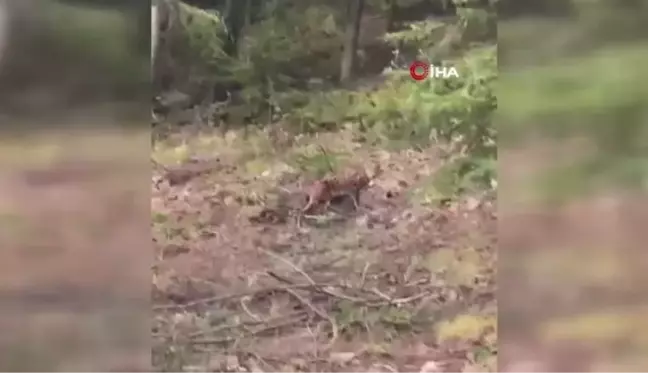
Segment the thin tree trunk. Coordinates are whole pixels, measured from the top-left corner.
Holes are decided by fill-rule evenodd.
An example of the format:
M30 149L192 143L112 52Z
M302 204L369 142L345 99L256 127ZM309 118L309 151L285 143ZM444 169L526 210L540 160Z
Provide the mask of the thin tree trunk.
M365 2L365 0L350 0L349 7L348 18L346 27L346 31L344 43L344 49L341 62L340 82L344 82L349 80L353 74L360 32L360 25Z
M224 51L230 56L234 57L238 55L238 45L240 41L241 34L247 23L250 4L249 0L228 0L227 12L225 17L229 35L229 39Z
M159 7L157 1L153 0L151 4L151 65L153 66L155 60L157 49L159 32L158 34L158 27L159 17L158 19Z
M396 31L396 26L397 22L396 22L398 11L398 7L397 0L389 0L388 3L389 5L387 13L387 33Z

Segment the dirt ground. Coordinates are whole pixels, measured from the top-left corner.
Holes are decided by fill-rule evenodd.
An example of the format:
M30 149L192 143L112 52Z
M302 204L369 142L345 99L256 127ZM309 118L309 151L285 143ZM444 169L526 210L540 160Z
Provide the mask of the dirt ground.
M492 198L468 195L442 205L428 181L437 178L443 159L438 149L400 151L375 148L344 132L291 138L269 131L247 135L182 134L155 145L153 158L169 167L207 171L170 187L159 168L148 181L150 164L136 165L150 139L132 141L133 136L97 134L62 141L49 134L36 143L10 137L2 146L0 192L2 260L0 264L0 370L147 370L150 359L150 222L157 254L154 269L154 361L156 370L267 371L492 371L499 356L501 371L589 370L580 364L598 358L606 371L645 365L645 241L646 195L614 196L578 201L545 213L521 203L502 205L508 216L497 243L508 250L500 265L500 336L495 335L496 217ZM352 163L381 164L384 171L363 194L358 212L343 203L318 216L305 217L299 226L293 212L303 205L302 183L312 180L319 169L328 167L315 143L327 149L336 168ZM534 338L542 330L547 346ZM507 356L496 348L497 336ZM62 149L69 157L53 156ZM617 356L595 351L616 351Z
M481 195L456 197L441 204L431 182L443 161L440 149L387 150L367 144L345 131L327 134L291 136L280 128L226 134L176 134L154 144L153 158L157 164L152 181L152 219L156 258L153 271L154 325L154 365L157 370L260 371L494 371L497 357L495 282L496 215L494 198ZM345 199L316 214L300 217L299 210L305 203L304 187L324 169L342 170L356 164L370 169L378 163L383 171L361 195L359 209Z

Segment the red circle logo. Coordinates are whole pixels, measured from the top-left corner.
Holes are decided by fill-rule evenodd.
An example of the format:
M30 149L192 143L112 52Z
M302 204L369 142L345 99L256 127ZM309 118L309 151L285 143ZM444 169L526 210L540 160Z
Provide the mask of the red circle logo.
M420 81L424 79L428 76L429 72L429 66L426 64L420 61L416 61L411 64L410 69L410 73L411 77L415 80ZM421 72L417 72L421 70L423 71Z

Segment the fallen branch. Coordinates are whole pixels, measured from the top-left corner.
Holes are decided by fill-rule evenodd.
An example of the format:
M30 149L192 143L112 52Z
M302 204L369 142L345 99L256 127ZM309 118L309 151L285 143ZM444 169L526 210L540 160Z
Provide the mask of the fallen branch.
M153 306L153 311L183 310L189 308L212 303L217 303L223 301L257 295L262 293L266 293L280 291L284 291L286 287L293 288L308 288L314 286L311 284L291 284L291 285L279 287L272 287L259 289L255 289L243 292L229 294L204 298L181 304L168 304Z
M301 318L307 315L305 311L298 311L291 314L279 316L274 318L268 319L264 321L255 321L241 322L234 324L227 325L223 325L210 329L202 330L194 332L189 335L189 339L190 338L194 339L202 336L211 334L212 335L224 331L237 328L249 326L254 326L264 324L271 324L274 322L278 322L285 319L290 320L297 318ZM246 331L250 332L249 329L246 328Z
M250 336L257 335L276 329L292 325L303 321L308 317L307 313L303 313L301 317L288 320L284 322L279 324L266 326L255 331L246 331L246 335ZM213 338L191 339L188 343L196 345L200 344L202 345L209 344L224 344L236 341L240 337L225 337L221 338Z
M324 350L330 349L336 340L337 340L339 332L337 324L333 318L328 314L320 310L309 301L301 296L293 288L286 288L285 290L298 300L304 305L311 309L316 314L331 324L333 336L327 345ZM276 254L261 248L259 250L287 265L299 273L316 289L318 289L317 283L303 270L293 263L286 259Z

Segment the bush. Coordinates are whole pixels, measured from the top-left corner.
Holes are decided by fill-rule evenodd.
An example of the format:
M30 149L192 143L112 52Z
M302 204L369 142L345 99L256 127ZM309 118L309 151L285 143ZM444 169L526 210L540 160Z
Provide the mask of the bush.
M341 126L354 128L365 140L377 143L421 148L436 144L450 144L456 150L454 160L448 164L463 185L464 179L490 183L495 176L496 136L491 117L497 106L493 85L497 76L497 51L494 45L484 44L488 40L492 40L494 12L488 9L469 8L458 11L458 21L448 24L433 19L411 24L409 29L386 35L385 40L401 50L417 51L419 60L454 66L460 77L445 79L429 79L419 82L412 80L407 69L398 69L387 74L382 85L374 91L341 89L325 83L337 72L342 36L338 16L329 5L310 6L303 12L285 9L271 16L267 15L247 27L239 46L239 55L230 61L222 52L223 30L197 23L188 28L191 49L199 51L200 60L207 61L215 75L238 82L244 89L237 93L238 101L236 105L245 107L253 121L282 121L294 124L301 132L334 129ZM322 82L317 88L310 84L318 80Z
M461 189L475 183L493 185L497 152L496 133L492 120L497 104L494 87L497 76L497 48L493 44L468 48L461 56L443 63L456 68L459 74L458 78L436 79L432 78L415 82L404 69L388 72L386 81L376 90L369 92L353 92L337 90L305 96L301 103L291 111L287 118L300 125L302 129L329 129L331 124L344 125L350 122L367 141L387 145L420 148L436 144L450 144L454 150L454 160L448 163L448 173L456 175L453 187ZM425 21L413 24L409 30L388 35L387 39L406 47L416 47L419 51L419 59L431 61L438 57L438 40L429 40L439 35L432 36L428 31L439 28L438 21Z
M495 46L472 50L461 60L455 66L460 74L459 78L439 79L427 79L421 82L413 81L409 76L404 78L401 73L396 73L384 87L366 96L363 103L354 106L358 117L373 133L379 141L395 142L416 147L421 147L436 143L452 144L461 151L452 166L457 167L461 174L490 183L495 171L494 164L497 152L495 129L492 122L492 116L497 106L494 85L497 74L497 52Z

